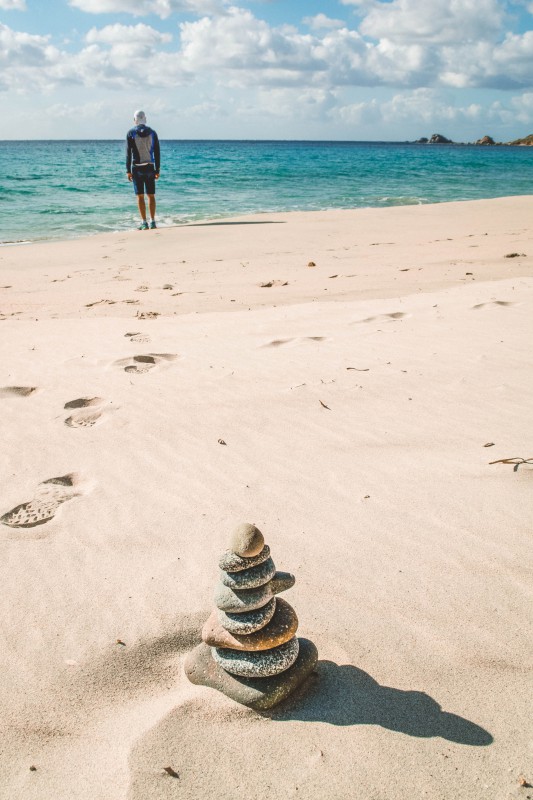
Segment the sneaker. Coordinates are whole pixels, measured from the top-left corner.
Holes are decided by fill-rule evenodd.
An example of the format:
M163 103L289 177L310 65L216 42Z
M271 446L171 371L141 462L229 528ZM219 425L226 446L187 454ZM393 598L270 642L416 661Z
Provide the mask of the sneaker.
M142 223L138 228L138 230L148 230L149 228L147 221L146 220L142 222Z
M152 220L150 223L150 229L156 229L157 227L155 220Z

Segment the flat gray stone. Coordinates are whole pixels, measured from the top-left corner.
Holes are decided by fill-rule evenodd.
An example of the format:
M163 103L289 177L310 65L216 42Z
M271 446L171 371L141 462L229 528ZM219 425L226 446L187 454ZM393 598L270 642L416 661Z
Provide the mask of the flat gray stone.
M297 658L299 649L298 639L294 637L283 644L271 649L252 652L241 651L217 647L212 647L212 657L222 668L234 675L245 677L271 677L284 671L294 664Z
M278 594L291 588L295 585L296 580L295 576L286 572L276 572L271 580L269 585L273 595Z
M273 595L269 583L254 589L236 591L219 583L215 586L214 601L217 608L228 613L239 613L251 611L262 607L270 601Z
M259 711L268 710L289 697L305 681L315 668L318 658L318 653L314 643L304 638L299 638L299 654L293 666L276 676L265 678L247 678L231 675L216 663L212 657L210 647L203 642L187 655L185 662L185 672L189 680L196 685L203 685L218 690L236 702Z
M268 624L272 618L276 609L276 598L272 598L266 605L254 611L245 613L231 614L217 609L218 619L221 625L230 633L240 635L248 635L256 632L260 630Z
M276 572L275 564L270 557L266 561L248 569L236 572L232 572L220 571L219 577L222 584L229 587L237 590L257 588L269 582Z
M238 572L265 562L270 556L270 548L266 544L258 555L251 557L242 557L228 550L223 553L219 561L219 568L224 571L229 572Z

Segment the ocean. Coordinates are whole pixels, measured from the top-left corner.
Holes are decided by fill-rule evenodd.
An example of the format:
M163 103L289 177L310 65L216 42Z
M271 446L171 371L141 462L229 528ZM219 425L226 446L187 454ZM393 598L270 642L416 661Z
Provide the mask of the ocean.
M252 213L343 208L380 207L533 194L533 148L448 145L418 145L403 143L300 141L161 141L162 165L161 178L157 185L158 219L160 226L178 225L209 218L221 218ZM134 228L139 220L133 190L125 176L125 150L123 141L0 141L0 158L6 166L0 184L0 244L71 238L101 232Z

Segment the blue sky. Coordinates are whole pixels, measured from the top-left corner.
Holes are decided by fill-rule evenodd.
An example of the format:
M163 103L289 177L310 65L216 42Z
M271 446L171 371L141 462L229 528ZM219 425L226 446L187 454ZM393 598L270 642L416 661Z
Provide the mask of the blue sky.
M332 0L241 0L40 0L0 0L0 89L4 110L0 138L121 138L130 124L133 110L142 106L162 138L265 138L405 140L440 132L457 141L471 141L487 134L504 141L533 132L533 0Z

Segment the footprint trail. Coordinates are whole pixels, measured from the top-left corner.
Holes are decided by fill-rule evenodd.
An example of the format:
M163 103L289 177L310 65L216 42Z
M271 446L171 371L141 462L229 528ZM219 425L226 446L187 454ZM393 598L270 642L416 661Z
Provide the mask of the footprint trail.
M106 403L102 398L96 397L90 398L79 398L65 403L64 407L66 410L75 409L75 413L65 419L65 424L70 427L77 428L91 427L104 420L103 414Z
M142 374L151 370L155 367L160 366L165 362L171 362L178 358L177 354L163 353L151 353L145 354L137 355L115 361L114 365L124 368L124 372Z
M8 386L0 388L0 397L7 397L14 396L25 397L29 396L37 391L37 387L19 386Z
M51 478L44 481L37 488L34 498L15 507L0 517L0 523L13 528L31 528L44 524L53 519L59 507L65 502L82 494L79 477L75 472L63 476Z

